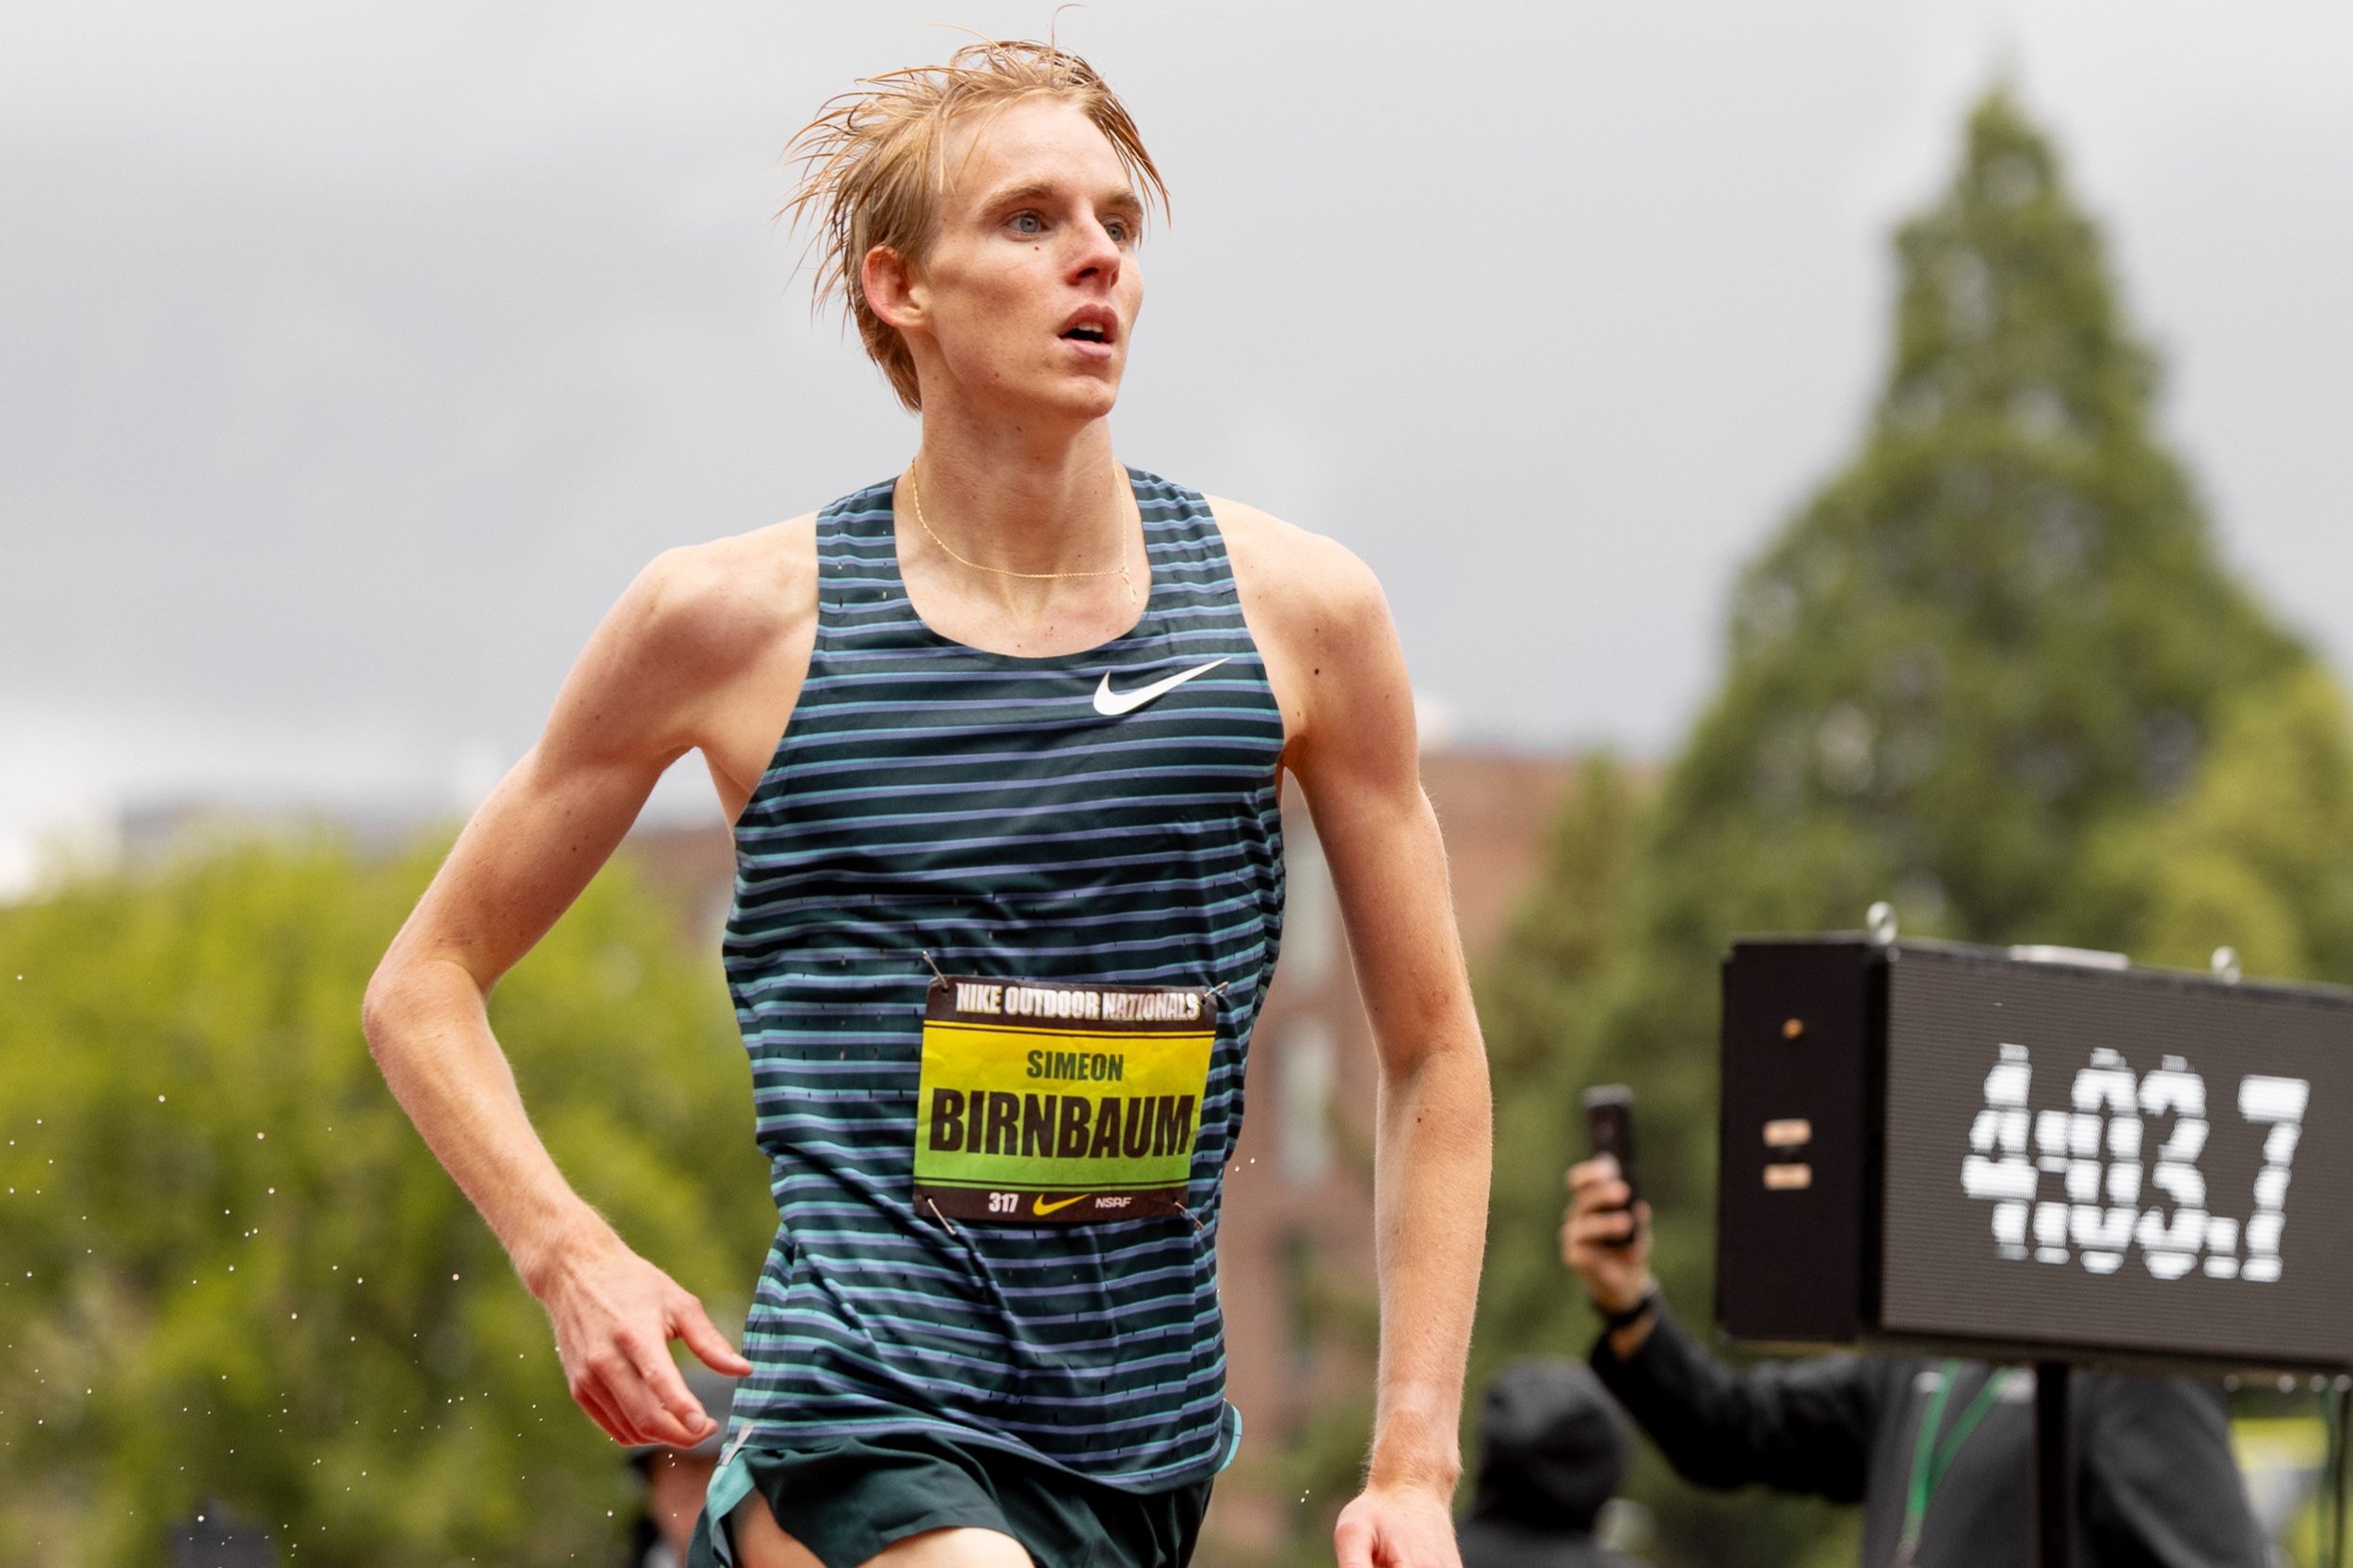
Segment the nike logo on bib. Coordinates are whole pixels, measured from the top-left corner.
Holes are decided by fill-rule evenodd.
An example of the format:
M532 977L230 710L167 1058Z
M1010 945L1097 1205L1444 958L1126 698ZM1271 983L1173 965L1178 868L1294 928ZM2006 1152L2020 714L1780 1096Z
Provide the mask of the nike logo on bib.
M1215 668L1228 661L1228 655L1126 693L1113 692L1111 672L1105 673L1093 699L1095 710L1105 716L1120 716L1143 707L1178 686Z
M1041 1195L1034 1202L1034 1212L1040 1216L1050 1214L1084 1201L1094 1195L1089 1193L1064 1199L1049 1201Z

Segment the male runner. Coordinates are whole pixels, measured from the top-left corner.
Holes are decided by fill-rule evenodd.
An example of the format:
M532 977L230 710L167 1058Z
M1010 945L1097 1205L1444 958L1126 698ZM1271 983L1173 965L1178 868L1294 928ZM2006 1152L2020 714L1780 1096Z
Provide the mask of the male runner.
M1481 1251L1489 1160L1488 1089L1433 817L1419 786L1410 686L1378 585L1348 552L1263 514L1119 465L1107 430L1142 296L1136 243L1159 178L1124 108L1083 61L1044 44L991 43L867 83L805 131L801 212L820 219L824 275L922 431L907 470L806 518L658 557L607 616L567 681L543 736L472 821L370 986L367 1035L398 1097L549 1310L573 1396L616 1441L693 1444L712 1430L664 1348L671 1336L741 1384L697 1557L801 1566L1182 1564L1239 1425L1226 1402L1213 1260L1221 1178L1241 1126L1244 1053L1276 950L1283 897L1278 770L1289 768L1309 802L1339 894L1381 1059L1376 1193L1382 1324L1376 1422L1367 1482L1336 1532L1343 1568L1452 1566L1459 1389ZM737 833L739 879L725 948L781 1221L738 1355L689 1296L575 1195L536 1138L485 1019L484 998L609 856L666 766L699 749ZM1301 299L1267 306L1312 331L1310 253L1279 252Z

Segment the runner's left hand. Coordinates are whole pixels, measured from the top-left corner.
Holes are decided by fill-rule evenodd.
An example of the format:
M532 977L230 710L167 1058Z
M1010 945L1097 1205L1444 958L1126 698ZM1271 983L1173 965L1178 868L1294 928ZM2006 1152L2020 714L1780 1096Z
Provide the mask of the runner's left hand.
M1461 1568L1449 1494L1433 1488L1414 1486L1371 1486L1351 1502L1340 1515L1334 1535L1338 1568Z

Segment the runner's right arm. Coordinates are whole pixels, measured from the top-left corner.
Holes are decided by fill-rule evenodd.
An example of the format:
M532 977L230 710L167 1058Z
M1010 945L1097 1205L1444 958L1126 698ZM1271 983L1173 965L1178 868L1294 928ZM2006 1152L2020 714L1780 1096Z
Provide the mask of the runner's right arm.
M616 1442L692 1445L714 1430L668 1355L667 1339L679 1336L713 1369L740 1377L750 1369L689 1293L635 1253L570 1187L534 1129L486 1015L487 995L566 910L616 848L665 768L691 747L705 748L731 811L743 805L727 759L730 692L740 673L770 664L779 632L776 612L743 614L744 540L665 553L640 576L600 625L566 681L542 736L473 816L369 984L363 1013L368 1044L394 1094L436 1155L500 1238L524 1282L549 1312L573 1397Z

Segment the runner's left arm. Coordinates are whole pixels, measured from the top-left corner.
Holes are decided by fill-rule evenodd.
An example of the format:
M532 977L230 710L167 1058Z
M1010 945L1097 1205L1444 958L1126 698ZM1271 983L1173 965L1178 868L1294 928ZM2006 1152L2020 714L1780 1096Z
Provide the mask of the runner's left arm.
M1376 1254L1380 1286L1380 1352L1375 1427L1366 1490L1342 1515L1336 1539L1340 1568L1416 1568L1457 1562L1449 1506L1461 1468L1458 1437L1463 1378L1486 1230L1492 1112L1486 1063L1454 917L1439 825L1420 783L1411 686L1387 606L1369 570L1338 546L1301 536L1316 554L1312 610L1293 618L1287 675L1299 720L1285 755L1304 791L1334 879L1381 1065L1375 1162Z

